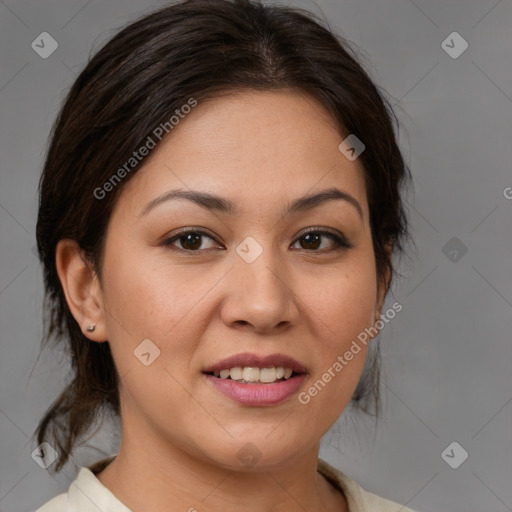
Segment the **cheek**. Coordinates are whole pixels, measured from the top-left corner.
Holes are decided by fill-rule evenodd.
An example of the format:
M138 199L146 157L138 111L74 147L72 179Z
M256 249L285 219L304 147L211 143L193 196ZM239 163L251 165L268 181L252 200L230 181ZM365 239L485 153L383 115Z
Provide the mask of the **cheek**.
M363 331L373 323L376 304L377 285L374 262L371 257L361 254L348 259L334 270L330 269L329 272L316 273L303 280L301 287L300 298L304 303L310 319L314 323L317 337L333 350L341 350Z
M150 339L160 351L158 363L166 367L172 360L173 370L185 371L187 362L196 349L196 340L200 339L208 320L204 309L206 301L201 299L206 297L214 284L219 280L219 276L198 275L197 268L172 268L167 265L155 264L148 258L143 255L135 256L135 252L130 252L131 256L123 259L115 266L110 265L110 271L105 274L104 298L105 314L108 336L116 362L119 366L120 373L138 365L133 353L144 339Z
M315 361L314 370L305 389L298 398L310 418L307 428L324 432L340 415L350 400L362 374L368 351L368 341L365 331L374 321L377 287L373 254L362 253L350 258L336 270L321 276L316 276L308 278L309 292L303 294L306 307L313 326L314 337L320 350L315 350Z
M171 328L187 312L197 299L198 290L196 281L193 286L188 286L186 273L179 268L171 269L167 266L159 265L139 250L139 254L134 251L128 251L130 256L125 256L115 265L110 265L110 271L105 277L105 287L106 307L117 314L127 325L128 330L141 333L146 329L161 333ZM115 260L115 254L111 253L111 260Z

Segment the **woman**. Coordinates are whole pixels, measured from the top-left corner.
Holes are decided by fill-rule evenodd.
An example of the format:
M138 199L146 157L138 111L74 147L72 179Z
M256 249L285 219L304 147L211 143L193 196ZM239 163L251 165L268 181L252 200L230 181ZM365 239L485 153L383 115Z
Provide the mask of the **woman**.
M68 492L49 501L37 511L233 511L411 511L372 493L318 457L320 440L351 400L367 411L379 408L377 359L365 366L369 346L382 324L383 305L394 272L392 254L402 250L409 231L400 192L409 175L393 135L392 111L342 39L335 36L304 10L262 5L248 0L193 0L166 7L129 25L99 51L76 80L57 120L41 180L37 243L44 270L46 296L51 313L47 334L68 343L75 377L37 426L42 460L55 454L52 471L59 471L103 408L121 417L120 452L81 469Z

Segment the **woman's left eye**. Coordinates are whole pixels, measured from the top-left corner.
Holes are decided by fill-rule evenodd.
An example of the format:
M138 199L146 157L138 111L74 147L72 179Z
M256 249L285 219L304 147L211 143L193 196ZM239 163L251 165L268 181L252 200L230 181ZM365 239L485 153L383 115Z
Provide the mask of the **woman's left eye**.
M329 231L314 229L312 229L307 232L302 234L295 243L304 240L306 245L301 248L308 250L318 249L321 244L322 237L331 239L334 243L334 248L323 251L313 251L316 252L326 252L352 248L354 246L345 239L345 238Z

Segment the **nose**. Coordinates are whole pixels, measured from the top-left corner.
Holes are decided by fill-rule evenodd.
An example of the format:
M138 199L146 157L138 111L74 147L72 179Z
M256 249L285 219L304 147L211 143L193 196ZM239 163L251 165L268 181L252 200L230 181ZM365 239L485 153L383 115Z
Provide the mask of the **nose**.
M234 258L233 269L225 276L229 281L228 287L229 291L222 305L221 316L224 323L230 327L246 326L255 332L262 333L269 333L282 330L297 323L299 317L298 298L293 289L293 281L286 269L283 260L274 252L267 248L253 261L249 263L237 254Z

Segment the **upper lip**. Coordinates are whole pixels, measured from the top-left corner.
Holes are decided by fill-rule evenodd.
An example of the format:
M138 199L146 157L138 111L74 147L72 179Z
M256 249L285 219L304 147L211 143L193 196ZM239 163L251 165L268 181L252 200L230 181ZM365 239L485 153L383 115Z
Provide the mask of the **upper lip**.
M297 373L304 373L306 370L303 365L292 357L277 353L271 354L265 356L252 353L239 353L224 359L207 367L203 371L204 373L208 373L225 369L230 369L234 367L254 367L263 368L280 367L290 368Z

